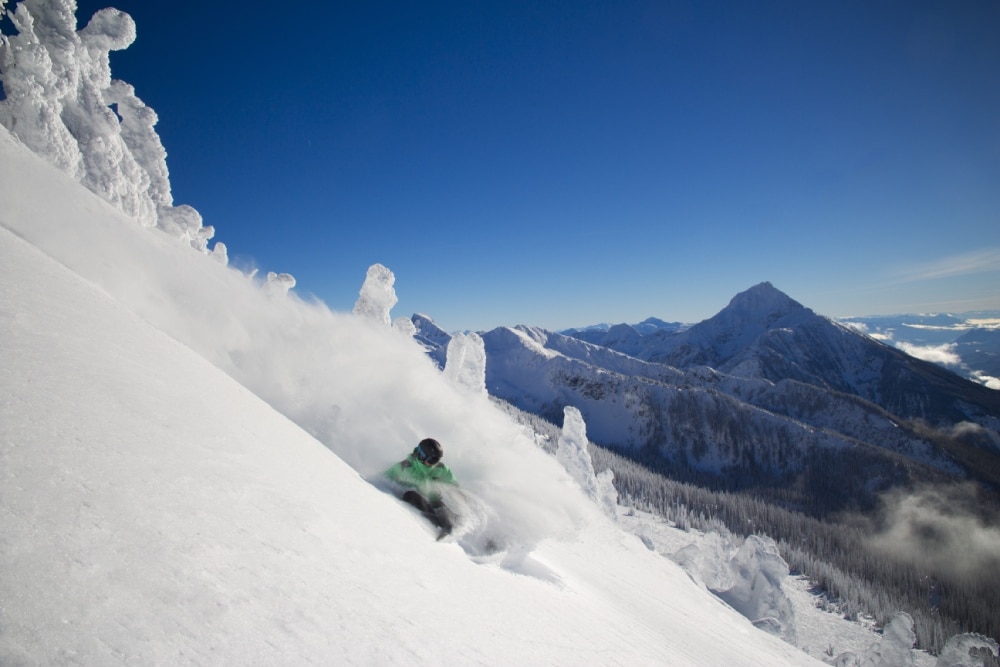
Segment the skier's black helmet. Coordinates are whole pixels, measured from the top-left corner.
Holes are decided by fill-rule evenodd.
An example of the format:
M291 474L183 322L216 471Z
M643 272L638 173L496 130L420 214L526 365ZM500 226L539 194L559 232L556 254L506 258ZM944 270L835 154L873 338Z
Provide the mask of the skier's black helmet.
M413 451L417 458L428 465L435 465L443 458L443 448L439 442L432 438L424 438Z

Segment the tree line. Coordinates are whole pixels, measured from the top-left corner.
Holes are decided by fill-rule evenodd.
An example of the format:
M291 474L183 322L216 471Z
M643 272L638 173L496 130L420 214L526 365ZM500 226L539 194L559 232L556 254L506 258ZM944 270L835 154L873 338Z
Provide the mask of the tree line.
M913 617L918 648L936 655L952 635L973 632L995 638L1000 636L1000 578L993 576L962 576L881 552L873 546L871 537L878 528L876 520L862 511L850 511L819 518L784 506L772 486L759 493L755 489L725 490L717 479L713 488L674 478L698 474L670 469L672 465L654 454L638 461L606 447L592 445L595 469L611 469L621 502L656 514L682 528L704 531L718 530L720 526L736 536L765 535L774 539L791 570L808 578L823 595L829 609L837 611L850 621L870 615L881 628L898 611L905 611ZM847 470L832 468L825 470L830 480L851 473Z

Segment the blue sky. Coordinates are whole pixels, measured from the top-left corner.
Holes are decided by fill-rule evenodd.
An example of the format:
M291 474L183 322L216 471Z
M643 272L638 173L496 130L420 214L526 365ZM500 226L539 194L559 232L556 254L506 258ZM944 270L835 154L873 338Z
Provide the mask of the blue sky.
M424 312L449 331L526 323L553 329L658 317L691 323L712 316L736 293L766 280L822 315L839 316L1000 308L1000 6L995 0L948 2L914 0L785 2L334 2L289 4L218 0L181 12L177 4L141 0L79 1L81 28L96 9L110 4L134 16L139 37L128 50L112 54L112 71L157 112L176 203L195 206L227 245L234 265L295 274L300 294L314 294L337 310L351 309L368 265L382 262L396 273L397 316Z

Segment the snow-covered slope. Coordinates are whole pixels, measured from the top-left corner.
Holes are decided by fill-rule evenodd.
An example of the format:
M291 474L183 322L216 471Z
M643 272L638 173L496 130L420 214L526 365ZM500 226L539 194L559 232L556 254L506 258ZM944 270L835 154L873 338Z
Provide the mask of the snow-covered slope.
M0 664L597 664L746 665L819 664L804 653L757 629L635 538L602 517L552 459L484 398L451 387L414 341L354 318L268 290L154 229L140 227L27 151L0 128L0 345L4 369L0 397ZM474 540L438 544L409 509L364 479L411 447L416 435L431 433L445 442L454 471L496 516L486 524L507 548L493 557L476 556Z

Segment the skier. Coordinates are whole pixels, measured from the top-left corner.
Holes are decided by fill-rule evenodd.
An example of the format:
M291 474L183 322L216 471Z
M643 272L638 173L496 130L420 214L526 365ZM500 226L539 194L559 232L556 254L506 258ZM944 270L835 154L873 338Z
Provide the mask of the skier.
M441 485L457 485L457 481L449 468L441 460L443 456L443 448L439 442L432 438L424 438L405 459L389 468L385 473L386 477L408 489L402 494L402 499L417 508L433 524L439 528L438 540L450 534L453 528L454 515L444 503L441 496Z

